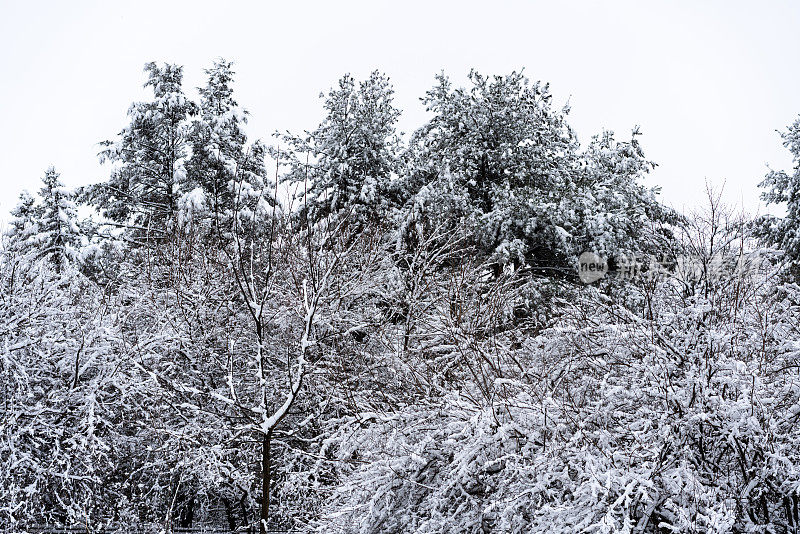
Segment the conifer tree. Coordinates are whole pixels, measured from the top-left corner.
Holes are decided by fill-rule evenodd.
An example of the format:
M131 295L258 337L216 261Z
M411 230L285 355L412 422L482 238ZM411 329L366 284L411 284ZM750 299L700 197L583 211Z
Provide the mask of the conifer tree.
M197 113L198 106L184 95L182 88L183 70L179 65L166 64L161 67L152 62L144 66L149 78L144 86L151 88L154 96L152 101L134 103L128 111L130 122L120 133L116 142L105 141L101 158L118 164L109 181L94 189L93 195L107 217L117 222L134 227L136 235L145 239L165 236L174 220L179 197L187 190L184 161L188 154L190 126L189 119Z
M577 141L565 119L568 109L554 109L548 85L537 83L532 84L518 71L506 76L487 77L473 71L469 73L470 88L455 88L446 75L440 74L435 85L422 100L433 118L413 135L409 155L409 174L405 179L411 183L410 190L416 194L415 203L434 218L452 225L471 227L475 243L487 256L495 256L500 263L529 261L536 241L554 242L559 235L547 221L547 205L567 187L578 166ZM549 255L557 248L551 244Z
M38 211L38 234L35 238L41 255L46 255L58 270L63 269L68 262L77 258L77 250L80 244L80 232L77 222L77 215L76 206L73 200L74 194L61 183L60 176L52 166L46 172L43 178L43 186L40 191L41 204Z
M187 164L187 178L192 186L202 188L208 209L214 222L227 226L238 207L254 209L259 200L270 201L272 196L267 193L266 171L264 166L265 148L259 141L249 144L244 129L249 113L240 107L233 96L233 76L232 63L219 58L207 72L207 85L199 89L201 97L199 118L193 122L191 139L192 155Z
M9 240L9 247L11 251L18 253L24 253L30 250L33 238L38 231L36 212L35 198L27 191L23 191L19 196L19 200L17 205L11 212L11 218L9 222L9 227L5 233Z
M393 90L388 77L375 70L367 80L359 83L349 74L342 77L325 98L326 117L318 127L304 137L291 135L283 136L290 148L280 153L280 157L289 163L290 170L283 179L294 186L295 193L301 207L301 218L313 224L325 218L345 213L354 224L361 225L386 219L389 208L389 184L398 164L398 139L395 127L400 111L393 106Z
M784 146L791 152L793 160L793 168L790 173L782 170L770 170L763 181L758 185L766 190L761 194L761 198L768 204L784 205L786 210L785 217L765 216L759 219L757 226L757 234L768 243L775 246L784 251L792 266L792 271L800 278L800 118L799 116L789 128L781 134Z
M19 203L12 213L12 219L7 234L11 241L10 246L13 251L22 254L32 254L35 259L46 257L51 261L57 271L61 271L69 262L77 258L81 232L77 223L77 215L73 192L65 187L54 167L49 167L42 179L43 185L39 192L38 201L26 191L21 194Z
M444 74L438 75L436 86L422 99L433 118L413 135L407 158L408 173L404 176L405 192L410 198L401 232L427 222L434 227L466 228L478 250L498 268L509 264L543 269L548 273L573 273L573 263L586 246L602 248L598 252L621 253L625 247L637 244L648 222L670 219L655 202L654 192L638 183L654 165L645 159L635 134L630 142L618 143L610 132L596 138L583 152L566 119L569 107L556 108L547 84L529 82L520 72L490 77L471 71L469 88L456 88ZM614 218L614 225L605 224Z

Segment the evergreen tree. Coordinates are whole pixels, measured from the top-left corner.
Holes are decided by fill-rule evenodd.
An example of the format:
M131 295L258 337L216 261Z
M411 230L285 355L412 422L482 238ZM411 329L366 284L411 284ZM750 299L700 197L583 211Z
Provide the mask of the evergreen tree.
M395 125L401 112L393 106L393 90L388 78L375 70L366 81L358 83L348 74L340 79L337 87L331 90L325 99L326 117L317 129L303 137L288 135L283 137L290 149L280 153L279 157L290 164L290 170L283 180L295 186L296 199L300 202L301 218L313 224L327 217L346 212L353 224L362 225L386 219L389 208L389 184L398 164L398 140Z
M246 207L253 210L260 199L270 202L272 197L267 193L266 172L264 165L265 147L259 142L248 144L244 128L247 121L248 112L240 107L233 97L233 76L232 63L221 59L206 71L208 78L206 86L199 89L201 99L199 119L194 121L191 138L192 156L187 163L187 177L192 186L202 188L208 209L214 221L227 226L237 207Z
M800 208L800 115L787 130L781 134L784 146L789 149L792 155L794 167L791 172L770 170L763 181L758 185L767 190L761 193L761 198L768 204L785 205L786 212L784 217L763 216L757 223L757 234L769 244L776 246L785 252L792 265L792 269L796 276L800 276Z
M601 248L597 252L619 253L637 243L650 217L660 220L666 217L655 200L655 193L638 184L653 165L645 159L635 135L630 142L618 143L610 132L598 137L583 152L566 119L569 108L555 109L547 84L531 83L520 73L488 77L472 71L469 76L471 88L455 88L444 74L437 76L437 85L422 99L433 118L414 134L407 158L408 172L405 178L405 194L412 195L401 230L406 243L414 239L407 234L409 228L429 225L467 228L477 249L499 269L502 265L528 266L554 272L572 273L575 258L589 246Z
M77 258L77 250L80 244L81 231L78 226L74 193L63 186L55 169L50 166L42 178L43 186L39 192L39 202L27 192L22 192L18 205L12 212L12 219L7 234L10 239L10 247L12 251L22 254L33 254L34 258L48 257L58 272L62 270L68 262Z
M117 222L135 227L137 235L147 238L164 236L174 221L178 199L186 190L186 179L183 165L188 153L190 126L188 119L197 113L197 106L184 95L182 88L183 71L181 66L166 64L161 67L152 62L144 66L149 78L144 87L150 87L154 95L153 101L134 103L128 111L130 122L120 133L117 142L106 141L102 144L107 147L101 154L101 159L119 164L108 182L94 189L92 195L107 217Z
M531 258L531 248L537 240L550 241L558 237L548 222L550 212L546 208L568 185L578 166L577 140L565 120L567 109L554 109L548 86L538 83L531 84L521 73L513 72L507 76L486 77L472 70L469 75L471 88L455 88L445 74L437 75L437 83L422 100L434 117L414 134L409 154L411 191L417 191L415 202L435 218L474 228L473 237L480 249L504 263L512 259L520 263Z
M38 216L38 233L35 239L40 255L48 257L58 271L62 270L68 262L77 258L77 250L80 244L80 232L77 222L76 206L73 200L74 194L63 186L60 180L60 176L52 166L46 172L43 178L43 186L40 190L41 203L36 212Z
M548 85L532 84L520 73L514 72L507 76L490 77L471 71L469 75L472 88L454 88L444 73L437 76L437 85L426 94L423 102L434 117L414 135L414 144L435 171L448 171L464 184L474 207L484 213L490 213L497 204L499 189L526 187L541 189L556 186L572 168L577 142L565 119L568 109L553 109Z
M9 222L9 227L6 231L6 235L9 240L9 249L14 252L23 253L30 251L32 244L33 238L38 232L35 199L28 191L24 191L20 194L18 204L11 212L11 218Z
M641 182L656 165L646 159L639 140L640 132L636 127L632 133L630 140L622 141L616 139L614 132L606 131L594 137L581 155L581 170L570 190L555 212L561 218L555 220L570 233L573 254L589 251L611 258L632 254L644 253L659 255L664 252L655 248L666 242L675 242L670 229L682 220L677 213L659 203L657 199L659 188L646 188Z

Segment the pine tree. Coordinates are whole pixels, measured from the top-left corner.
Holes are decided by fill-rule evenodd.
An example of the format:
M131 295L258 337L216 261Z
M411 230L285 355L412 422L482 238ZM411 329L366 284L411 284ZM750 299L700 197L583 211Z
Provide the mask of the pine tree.
M353 224L361 226L386 219L390 207L388 194L390 181L397 168L399 142L395 127L400 111L393 106L393 90L388 78L375 70L366 81L358 83L349 74L342 77L337 86L327 94L324 105L326 116L318 128L304 137L288 135L284 137L290 148L278 155L291 166L284 180L294 186L297 200L301 203L301 218L313 224L325 218L345 214Z
M498 269L507 264L544 269L548 274L563 272L572 275L574 261L586 247L602 246L602 252L620 253L622 248L636 243L647 221L667 219L655 199L655 192L643 188L638 182L653 166L645 159L635 134L631 142L618 143L610 133L596 138L584 152L566 120L569 108L554 108L548 84L530 83L520 72L490 77L471 71L469 88L455 88L444 74L438 75L436 86L422 99L433 118L414 134L407 157L408 172L404 178L406 193L411 195L401 230L427 225L465 228L475 246ZM414 240L405 234L406 243Z
M199 89L201 97L200 116L193 124L191 138L192 156L187 163L187 178L192 186L202 188L209 210L214 221L227 227L237 207L255 209L259 200L271 202L271 195L267 192L266 171L264 166L265 148L259 141L249 144L244 130L249 112L239 107L233 96L233 76L232 63L221 59L214 63L213 67L205 71L208 77L207 85Z
M473 205L484 213L492 212L499 189L529 186L539 189L551 187L564 180L564 173L571 169L577 142L565 119L568 109L553 109L548 85L539 83L530 84L522 73L514 72L507 76L490 77L471 71L469 75L472 88L454 88L444 73L437 76L437 85L426 94L423 102L434 117L414 135L414 143L435 169L441 171L447 170L465 185Z
M775 246L784 251L792 265L792 269L796 276L800 277L800 115L787 130L781 134L784 146L791 152L794 166L791 172L770 170L759 186L767 190L761 193L762 200L769 204L785 205L786 212L784 217L763 216L757 223L757 233L767 243Z
M549 223L546 207L565 187L578 167L577 140L565 120L568 109L554 109L548 86L537 82L532 84L518 71L506 76L486 77L472 70L469 75L471 88L455 88L445 74L437 75L437 83L422 100L433 118L413 135L409 155L409 191L416 194L414 202L436 220L461 227L469 227L476 245L488 256L494 256L499 263L522 262L532 259L538 241L552 242L558 237ZM552 256L554 247L551 243L548 253Z
M606 131L594 137L581 155L581 171L577 176L572 194L565 196L557 215L562 219L554 219L570 233L573 254L591 251L607 258L616 258L643 253L661 255L665 252L654 248L668 242L674 242L671 228L683 219L677 213L659 203L657 199L659 188L646 188L641 182L656 165L647 159L639 141L640 129L634 128L630 140L622 141L616 139L614 132Z
M63 186L60 180L60 176L52 166L46 172L43 178L43 186L40 190L41 203L36 212L38 219L38 234L34 237L40 256L47 256L58 271L62 270L68 263L77 258L77 250L80 244L80 232L77 222L76 206L73 200L74 194Z
M197 106L184 95L182 88L183 67L169 64L160 67L151 62L144 67L149 77L144 87L150 87L154 95L153 101L134 103L128 111L130 122L120 133L117 142L106 141L102 144L107 147L101 154L101 159L119 164L108 182L94 189L94 199L102 208L105 215L116 222L135 227L137 235L146 239L165 236L174 221L178 200L186 190L186 179L183 164L188 153L190 125L188 119L197 113Z
M21 194L19 203L13 211L9 229L6 233L9 239L10 251L22 255L31 255L33 259L47 257L58 272L70 262L76 259L81 241L81 232L77 223L77 215L73 192L64 186L54 168L49 167L42 179L43 185L38 194L38 201L26 191Z
M37 209L35 203L35 199L28 191L24 191L20 194L18 204L11 212L12 217L9 222L9 227L6 231L6 236L9 240L9 250L14 253L23 254L32 250L33 238L38 232Z

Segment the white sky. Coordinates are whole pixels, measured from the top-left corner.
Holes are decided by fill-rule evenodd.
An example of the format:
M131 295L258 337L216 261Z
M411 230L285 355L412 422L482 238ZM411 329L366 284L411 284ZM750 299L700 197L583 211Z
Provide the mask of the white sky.
M219 56L236 61L238 102L251 111L250 135L268 140L275 129L300 131L314 127L322 117L318 95L347 71L360 78L376 67L387 73L395 84L397 104L404 112L400 128L409 133L426 119L419 99L442 68L459 84L472 66L491 75L523 68L530 79L549 81L557 103L571 102L571 121L583 142L606 127L625 137L635 124L641 125L646 156L660 164L647 183L662 186L664 201L680 209L700 203L706 178L713 184L726 184L726 200L754 211L759 210L757 186L769 165L787 169L792 163L775 130L785 128L800 112L800 2L781 2L467 2L401 1L389 2L257 2L82 1L56 2L0 0L0 219L4 218L22 189L36 190L46 166L55 165L68 186L103 180L109 171L97 163L98 142L112 137L123 127L130 102L145 99L143 65L151 60L184 64L187 93L203 83L203 69Z

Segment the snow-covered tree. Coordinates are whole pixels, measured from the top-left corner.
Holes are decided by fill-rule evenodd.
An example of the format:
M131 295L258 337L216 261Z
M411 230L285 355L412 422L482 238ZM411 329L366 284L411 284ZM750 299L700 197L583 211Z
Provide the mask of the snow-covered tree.
M30 250L32 246L32 239L38 232L37 216L35 204L36 200L28 191L24 191L20 194L17 206L11 212L11 218L9 221L9 227L6 231L6 236L9 240L9 246L16 252L26 252Z
M12 253L3 255L0 264L0 401L3 415L0 419L0 523L12 531L23 532L38 524L57 526L82 525L90 532L96 532L113 519L120 488L114 478L124 422L126 381L124 363L116 358L109 327L110 308L104 304L101 292L74 269L66 267L58 274L50 262L29 262Z
M365 81L358 82L350 75L343 76L336 87L330 90L324 100L325 118L316 129L302 136L286 135L281 138L289 146L277 153L277 157L290 167L283 180L290 184L301 211L300 217L312 224L322 219L346 212L352 224L361 225L386 220L389 210L389 185L398 163L398 139L395 126L400 114L393 104L393 89L387 77L375 70Z
M130 122L120 133L116 141L105 141L101 159L117 164L108 182L94 187L92 196L108 218L120 224L129 225L139 239L160 239L167 235L174 221L178 200L187 190L184 164L189 151L190 118L198 112L198 106L187 98L182 89L183 69L177 65L165 64L162 68L152 62L144 65L148 78L144 86L152 89L154 97L152 101L134 103L128 111Z
M773 204L784 206L786 211L784 217L764 216L759 221L759 235L772 245L776 246L785 252L792 265L792 270L796 275L800 274L800 268L797 264L800 260L800 116L782 134L783 144L791 153L794 166L790 172L779 170L770 170L763 181L759 185L766 190L761 193L761 198L768 204Z
M69 262L77 259L81 233L77 221L77 210L74 200L74 192L64 186L54 168L50 167L42 178L43 185L39 192L38 201L28 193L21 194L19 204L12 212L12 220L7 234L10 239L12 251L31 254L33 259L47 257L58 271L62 270Z
M215 62L212 68L206 70L208 80L205 87L200 88L201 101L198 119L194 121L191 135L192 155L187 164L187 178L193 187L200 187L204 193L208 211L215 224L223 224L228 229L235 210L241 208L256 209L255 203L259 200L272 204L272 196L263 192L268 187L264 165L265 147L259 142L249 144L244 133L248 112L240 107L233 97L233 76L232 63L221 59Z
M507 76L486 77L472 70L469 76L471 88L455 88L444 74L437 75L437 85L429 91L423 101L433 118L413 135L411 149L412 165L406 178L418 186L430 205L434 211L440 194L451 198L452 213L442 213L443 217L461 221L475 228L475 238L483 249L490 253L500 250L506 255L527 254L527 238L554 230L548 220L549 206L569 184L577 168L577 142L565 119L566 110L553 109L548 85L532 84L520 73L514 72ZM559 235L553 234L548 239L556 239Z
M575 255L589 250L607 257L617 257L627 254L658 254L675 241L672 228L683 220L675 211L661 204L657 198L659 188L646 188L643 183L654 164L646 159L638 138L641 134L636 127L628 140L618 140L613 132L607 131L593 138L581 155L581 172L577 175L574 184L555 210L553 220L568 232L570 244Z
M70 261L76 259L78 249L80 245L80 230L77 223L77 210L74 200L74 192L64 187L59 178L59 174L52 167L47 170L43 179L43 186L40 191L40 201L38 223L38 233L35 238L41 254L46 255L59 271Z
M329 365L337 344L376 321L363 319L374 302L364 296L380 294L371 278L385 255L374 249L383 241L352 233L344 220L324 231L298 232L292 217L276 209L243 217L238 208L233 213L229 232L221 232L211 244L191 229L194 223L188 217L174 236L157 250L147 277L141 277L120 290L137 297L128 312L123 337L125 347L151 347L137 359L152 397L151 424L141 432L159 445L161 472L153 473L154 501L163 511L166 526L188 509L199 510L202 502L226 506L226 523L235 527L261 525L262 530L278 526L298 516L277 497L285 489L274 481L286 471L284 438L293 442L292 433L307 432L310 416L319 410L303 399L309 394L307 382ZM180 435L170 431L178 425L182 428ZM235 510L230 503L245 502Z
M641 242L647 226L656 221L663 221L668 211L658 205L653 194L638 183L653 165L644 158L635 133L631 142L617 142L610 133L597 137L584 152L566 121L568 108L554 108L548 84L531 83L518 71L506 76L487 77L473 71L470 75L470 88L456 88L443 73L423 101L434 117L413 135L404 185L412 197L405 215L422 224L424 220L449 221L451 225L471 227L474 244L498 265L527 265L554 274L572 271L574 260L586 245L599 246L601 252L621 250ZM623 227L616 224L628 218Z

